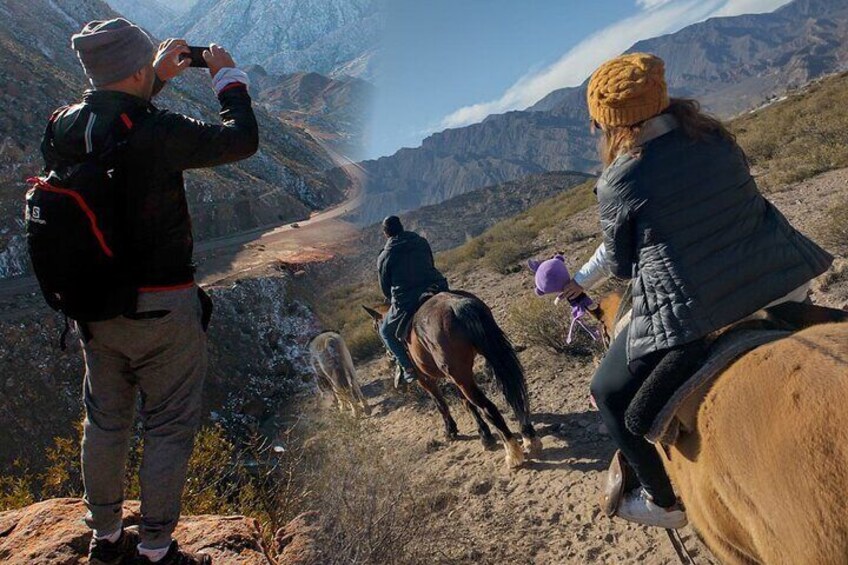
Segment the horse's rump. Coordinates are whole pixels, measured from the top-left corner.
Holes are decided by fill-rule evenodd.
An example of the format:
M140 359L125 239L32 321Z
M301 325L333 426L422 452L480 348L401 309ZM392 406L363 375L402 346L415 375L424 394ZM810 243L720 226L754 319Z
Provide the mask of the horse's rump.
M815 326L750 351L734 362L716 381L698 409L696 433L680 435L666 464L696 525L712 549L729 562L744 562L733 558L732 547L742 548L759 563L843 563L848 551L848 504L843 493L848 492L848 363L848 323Z

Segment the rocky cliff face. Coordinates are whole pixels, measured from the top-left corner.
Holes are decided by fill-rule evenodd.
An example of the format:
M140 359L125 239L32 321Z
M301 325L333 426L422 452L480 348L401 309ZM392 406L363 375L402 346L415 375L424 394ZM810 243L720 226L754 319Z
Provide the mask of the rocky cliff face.
M400 150L393 156L362 163L370 178L362 218L367 223L387 214L432 204L479 187L543 171L571 169L590 171L598 169L594 140L589 133L584 86L554 91L528 110L490 116L481 123L438 133L426 139L420 148ZM686 28L677 33L636 43L630 50L655 52L666 60L668 81L673 95L699 97L709 109L725 117L758 106L768 98L824 74L848 68L848 5L842 0L796 0L773 13L713 19Z
M308 307L291 294L291 275L277 271L261 278L243 280L232 286L209 289L216 307L209 333L210 360L204 397L206 420L223 423L231 433L259 429L274 429L277 406L292 393L303 388L307 369L305 351L308 339L316 330L317 322ZM0 474L6 473L17 458L37 469L43 461L39 459L55 437L73 437L81 415L80 389L83 371L78 342L73 332L68 339L68 351L60 352L58 345L63 321L45 305L39 294L10 298L0 305L0 451Z
M382 27L382 18L375 0L255 0L249 3L235 0L200 0L183 18L162 29L163 32L184 36L192 43L204 45L214 41L229 47L241 64L258 64L274 73L289 73L301 71L310 71L332 76L347 75L368 79L373 73L373 59Z
M152 34L159 36L159 32L178 17L178 10L172 9L171 2L163 0L106 0L110 7L134 23L142 27Z
M185 549L210 555L215 563L235 565L308 565L316 562L312 535L314 528L304 515L298 518L278 533L278 543L273 547L266 547L257 520L242 516L183 516L174 535ZM81 565L88 562L87 551L91 533L81 519L85 512L83 501L76 499L51 499L25 508L0 513L0 561L9 565ZM127 502L124 509L125 526L136 526L140 518L138 502Z
M0 4L0 64L4 70L4 80L0 85L0 101L5 108L0 117L0 278L21 274L26 264L21 237L22 200L26 189L24 179L38 172L42 165L39 144L47 118L55 108L75 101L86 87L79 63L69 46L69 37L88 20L114 17L115 13L100 0L10 0ZM307 217L311 211L342 199L345 187L334 184L320 173L334 165L329 154L300 126L286 122L258 107L257 112L261 133L261 148L257 155L236 165L188 173L186 178L196 235L201 239ZM157 105L201 119L216 121L218 104L204 71L191 70L168 86L155 101Z
M359 158L364 142L366 128L370 113L370 104L373 97L373 87L367 81L347 76L332 78L312 72L301 72L284 75L269 74L261 67L256 65L248 68L257 103L261 105L270 113L289 123L297 124L307 129L312 136L352 160Z

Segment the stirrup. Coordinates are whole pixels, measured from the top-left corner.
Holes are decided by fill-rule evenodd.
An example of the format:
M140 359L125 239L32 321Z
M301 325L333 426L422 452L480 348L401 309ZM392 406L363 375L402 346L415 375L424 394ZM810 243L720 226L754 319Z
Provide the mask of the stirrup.
M611 518L616 515L625 491L625 487L628 482L629 476L631 472L629 466L620 450L617 450L614 454L608 471L606 475L602 491L601 507L606 516Z

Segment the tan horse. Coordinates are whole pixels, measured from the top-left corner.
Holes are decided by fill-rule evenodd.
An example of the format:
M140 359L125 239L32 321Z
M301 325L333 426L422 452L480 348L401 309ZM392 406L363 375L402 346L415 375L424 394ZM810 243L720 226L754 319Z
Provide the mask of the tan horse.
M725 564L754 564L843 565L848 563L848 322L814 326L749 352L727 368L717 379L698 409L695 431L682 434L668 451L660 450L666 469L684 503L691 523L715 555ZM599 316L609 334L621 298L613 295L601 301Z
M336 399L340 411L344 411L348 407L355 416L371 414L371 408L363 396L356 378L356 372L351 355L341 335L335 332L325 331L314 337L309 344L310 362L316 377L316 383L322 395L326 392L332 392Z

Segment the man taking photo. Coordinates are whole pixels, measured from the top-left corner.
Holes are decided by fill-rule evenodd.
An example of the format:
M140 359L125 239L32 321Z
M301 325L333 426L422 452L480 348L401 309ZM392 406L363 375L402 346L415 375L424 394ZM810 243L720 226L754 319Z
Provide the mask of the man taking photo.
M210 564L210 556L185 553L171 537L178 521L188 462L201 416L201 395L207 360L205 327L212 305L194 282L192 261L193 239L183 179L183 170L221 165L250 157L258 149L258 130L247 89L248 80L224 48L213 45L203 52L221 107L221 124L210 124L154 107L150 100L169 81L190 67L189 48L183 40L167 40L157 48L143 30L124 19L89 22L71 41L92 86L77 104L61 108L52 116L42 145L48 180L37 180L42 191L58 198L71 192L48 182L78 170L81 163L103 161L110 155L108 177L115 182L113 241L103 235L94 204L74 195L74 199L87 214L103 251L121 258L121 280L128 281L129 292L124 292L115 316L70 317L78 319L86 370L84 384L85 419L82 446L82 469L88 513L86 519L94 534L90 548L90 564ZM138 532L122 528L125 468L139 391L144 449L140 472L142 518ZM49 227L46 211L28 205L27 218ZM33 257L36 274L49 272L49 265L40 267ZM61 302L61 292L52 297Z

